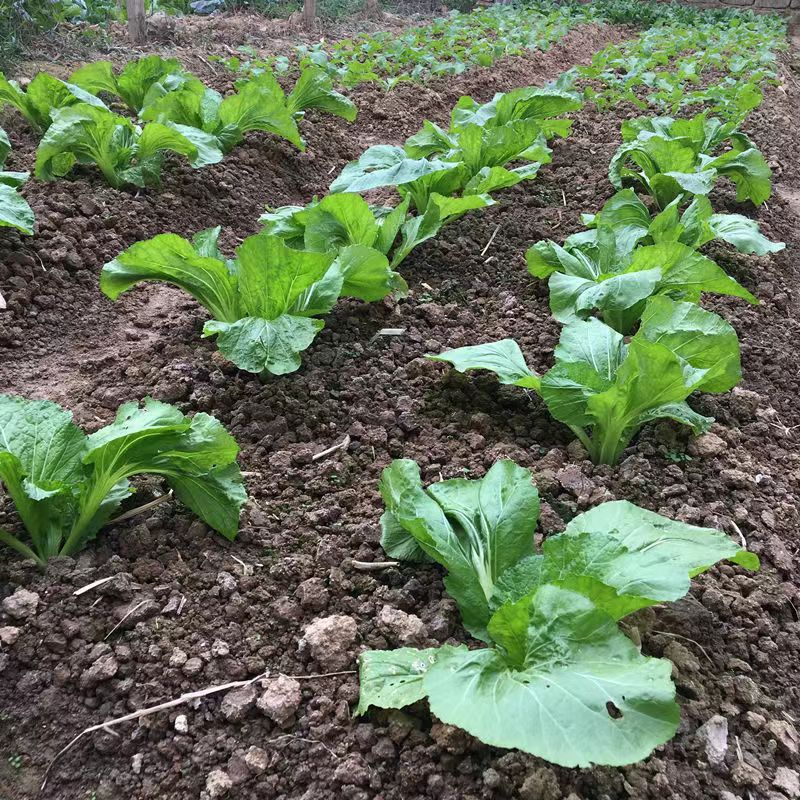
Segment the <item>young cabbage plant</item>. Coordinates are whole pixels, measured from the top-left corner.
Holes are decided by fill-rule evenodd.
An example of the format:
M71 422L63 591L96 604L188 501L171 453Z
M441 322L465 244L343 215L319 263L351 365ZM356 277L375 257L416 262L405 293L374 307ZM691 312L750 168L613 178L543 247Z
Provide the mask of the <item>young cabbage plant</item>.
M0 109L6 105L11 105L19 111L32 127L39 131L45 131L51 123L53 115L56 110L80 103L84 103L101 108L106 108L100 99L73 83L65 82L46 73L38 73L30 82L24 91L17 82L8 80L0 72Z
M128 63L116 76L110 61L100 61L89 63L72 73L69 81L86 91L96 95L102 92L119 99L136 115L146 104L167 91L173 90L192 77L183 70L177 59L173 58L165 59L157 55L149 55Z
M519 749L566 767L586 767L594 764L623 765L641 760L674 735L680 720L669 660L645 657L619 627L619 620L638 609L680 599L689 591L691 579L723 559L756 570L759 560L718 531L674 521L624 501L607 502L574 518L563 533L547 536L539 554L533 548L540 501L529 471L510 461L500 461L480 480L452 479L423 487L416 462L398 459L384 470L380 486L386 509L381 521L383 548L392 559L433 561L446 569L445 587L458 605L468 631L488 646L476 649L446 644L437 648L363 652L360 658L361 691L357 714L365 714L371 706L399 709L427 698L431 712L444 723L457 726L491 746Z
M292 249L281 236L263 233L248 237L237 249L235 260L226 260L220 253L217 242L220 231L218 227L198 233L191 242L175 234L164 234L136 243L103 267L100 278L100 290L113 300L141 281L159 281L178 286L204 306L212 317L204 326L203 336L217 336L217 344L223 355L241 369L264 376L285 374L297 370L301 363L301 352L307 349L325 323L317 317L328 313L340 297L352 297L369 302L380 299L392 292L406 290L405 282L390 267L387 257L377 249L356 243L330 252Z
M51 402L30 400L0 394L0 480L12 500L31 545L9 531L0 529L0 542L41 564L58 555L74 555L108 523L123 501L135 492L128 479L139 474L163 475L176 497L211 527L231 541L237 535L240 510L247 496L236 460L238 445L217 419L201 412L190 418L171 405L147 398L142 405L133 401L120 406L115 421L88 436L72 422L72 413Z
M222 155L213 138L199 130L183 126L152 123L139 127L126 118L116 115L110 111L83 104L79 104L55 112L53 122L40 142L37 151L35 176L45 180L51 180L68 174L76 164L93 164L98 167L109 184L116 189L126 185L142 186L159 183L164 153L170 151L186 156L191 166L197 168L221 161Z
M756 221L739 214L715 214L707 197L702 195L694 197L689 205L681 213L679 197L675 199L663 210L653 215L632 189L622 189L611 197L597 214L582 214L582 220L592 231L576 234L567 240L579 243L596 241L600 227L611 227L622 249L628 250L638 244L647 245L668 242L679 242L696 250L708 242L719 239L733 245L739 252L761 256L784 250L784 242L773 242L763 235Z
M219 148L226 153L242 141L244 134L249 131L266 131L286 139L299 149L304 151L304 145L294 117L287 105L283 91L271 73L264 73L254 78L237 84L238 92L226 98L194 77L176 90L167 92L149 102L140 113L142 120L193 127L214 138Z
M707 292L735 296L755 304L757 299L713 261L678 241L664 241L657 244L631 247L632 239L620 230L621 242L611 226L599 226L590 239L579 234L566 240L563 247L551 241L541 241L532 246L526 254L529 273L540 279L549 278L550 306L554 316L562 324L585 318L597 310L606 324L623 334L630 334L639 319L648 299L657 295L665 295L688 302L699 303L702 293Z
M699 195L708 195L720 176L728 177L736 186L737 201L749 200L758 206L771 196L771 171L763 156L746 135L737 130L735 122L726 123L702 113L691 119L673 119L669 117L643 118L627 121L622 126L623 143L612 158L609 168L609 179L617 190L629 184L653 197L659 209L665 209L677 198L685 199ZM725 143L730 143L730 148L715 156Z
M5 161L11 149L10 141L5 131L0 127L0 227L12 227L27 235L33 234L34 214L28 203L17 191L18 187L25 183L30 175L26 172L13 172L4 170Z
M614 465L642 425L659 418L669 418L689 426L695 434L706 432L714 420L694 412L685 400L695 391L719 393L732 389L741 379L739 341L733 328L719 316L688 302L676 302L665 296L654 296L647 302L638 331L627 344L620 333L594 318L565 325L554 354L556 364L541 377L528 368L518 344L511 339L455 349L430 358L451 363L460 372L481 368L495 373L502 383L537 391L551 415L574 431L594 462Z
M582 105L578 96L555 89L529 87L497 95L489 102L479 106L472 98L463 96L452 112L451 126L447 131L427 120L421 131L407 139L404 146L376 145L367 149L359 159L346 165L339 177L330 185L331 192L361 192L385 186L396 186L402 197L410 197L412 208L423 214L433 193L445 196L487 194L535 177L541 165L550 162L551 152L547 145L547 136L569 134L571 121L553 118ZM529 162L516 168L506 166L518 161Z
M291 247L323 252L335 247L357 244L373 247L388 256L392 250L391 267L396 269L416 246L436 236L444 225L469 211L493 205L494 201L487 195L472 195L459 198L444 197L435 193L431 195L424 213L415 217L408 214L410 201L408 197L393 208L370 206L359 194L340 193L325 196L321 201L314 200L307 206L286 206L264 214L260 219L266 231L284 238Z

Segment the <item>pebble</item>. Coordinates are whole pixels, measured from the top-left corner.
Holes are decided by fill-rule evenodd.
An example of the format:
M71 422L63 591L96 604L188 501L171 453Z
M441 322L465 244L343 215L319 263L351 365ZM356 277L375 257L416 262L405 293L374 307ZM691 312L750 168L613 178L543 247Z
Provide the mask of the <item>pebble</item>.
M707 758L712 765L719 765L723 763L728 749L728 720L720 715L714 715L698 728L696 736L703 742Z
M784 767L779 767L776 771L772 786L782 791L792 800L796 798L800 798L800 776L797 771Z
M188 733L189 728L187 716L183 714L179 714L175 719L174 723L174 727L175 731L181 734L185 734Z
M251 772L257 775L265 772L269 765L269 756L262 748L255 746L251 746L244 755L244 760Z
M9 616L16 620L25 620L31 617L35 616L40 600L40 596L36 593L28 590L20 586L14 593L2 601L2 608Z
M115 676L119 667L118 663L113 655L102 656L83 672L80 678L80 688L85 689L92 688L105 681L109 680Z
M228 774L222 770L217 769L212 771L207 777L206 784L206 790L210 798L214 799L227 795L230 790L233 786L233 782Z
M331 671L343 670L352 664L353 657L350 649L355 645L358 633L356 622L352 617L341 615L333 615L316 619L306 627L303 637L300 642L300 648L307 647L312 657L316 661L325 669Z
M220 706L220 712L226 720L234 722L240 721L245 718L256 702L258 693L256 686L253 684L249 684L233 689L225 694Z
M699 436L690 441L687 449L690 455L701 458L711 458L722 454L728 447L726 442L719 436L712 432L710 432Z
M12 626L0 627L0 643L5 646L10 647L16 642L20 634L20 629Z
M415 615L384 605L379 613L377 621L380 626L386 629L403 645L421 645L425 643L428 637L427 628L420 618Z
M282 675L277 678L267 681L264 691L258 699L256 704L258 709L275 723L282 727L286 727L294 721L294 716L300 704L302 697L299 681Z
M198 657L192 657L185 662L182 668L183 673L188 676L193 676L199 674L203 668L203 661Z

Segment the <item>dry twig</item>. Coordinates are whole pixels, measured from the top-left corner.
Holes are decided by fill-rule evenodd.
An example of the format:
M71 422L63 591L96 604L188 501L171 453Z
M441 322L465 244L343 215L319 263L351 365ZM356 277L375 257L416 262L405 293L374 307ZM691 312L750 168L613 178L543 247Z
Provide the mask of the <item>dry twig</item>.
M252 684L257 681L283 675L278 673L271 677L269 672L264 672L250 679L230 682L222 685L217 685L186 693L176 698L88 727L76 736L53 757L44 773L40 791L44 790L51 771L57 760L69 750L81 739L87 734L103 730L111 733L112 727L166 710L206 696ZM283 676L298 680L309 680L355 674L355 670L349 670L319 674Z

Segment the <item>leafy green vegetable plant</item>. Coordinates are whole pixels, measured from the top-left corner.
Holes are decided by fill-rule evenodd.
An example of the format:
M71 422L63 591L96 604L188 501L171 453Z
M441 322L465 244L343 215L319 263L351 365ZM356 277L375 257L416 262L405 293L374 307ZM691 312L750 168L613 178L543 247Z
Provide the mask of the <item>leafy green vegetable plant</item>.
M702 113L690 119L673 119L669 117L641 118L624 122L622 126L623 143L612 158L609 168L609 179L618 190L627 183L653 197L658 207L663 210L676 199L708 194L720 176L725 176L735 183L738 201L750 200L758 206L771 195L771 171L763 156L746 135L737 130L735 123L726 123ZM731 148L719 155L714 155L727 141Z
M551 241L541 241L533 245L526 254L529 272L539 279L549 278L551 311L558 321L564 323L585 318L598 309L604 322L623 334L629 333L637 322L648 298L660 294L697 303L703 291L731 295L756 304L756 298L711 260L692 248L721 234L732 239L745 249L781 249L760 234L756 223L738 215L712 215L710 204L705 196L696 197L681 217L677 199L653 219L632 190L622 190L609 200L599 214L585 218L594 228L567 238L563 247Z
M555 117L581 107L579 96L558 90L527 87L503 94L499 93L490 101L482 105L464 96L454 108L448 131L426 120L421 131L407 139L404 146L376 145L367 149L359 159L347 165L330 187L331 192L361 192L385 186L396 186L402 197L409 197L413 208L423 214L433 193L448 197L458 195L484 195L534 177L542 164L550 162L551 152L547 145L547 136L568 134L572 122ZM529 162L510 170L507 165L517 161Z
M110 61L98 61L87 64L71 74L70 82L95 95L102 92L119 99L134 113L138 113L145 105L166 92L177 88L184 82L192 77L183 70L177 59L173 58L165 59L158 55L149 55L128 63L116 76Z
M222 152L228 152L241 141L246 132L256 130L271 132L286 139L303 151L304 144L297 127L297 119L309 108L317 108L341 116L350 121L356 118L357 109L351 101L334 90L329 77L319 69L311 67L304 71L290 94L286 96L272 73L268 72L237 83L238 93L225 98L195 78L187 80L175 90L166 92L146 103L140 114L141 119L195 127L215 137Z
M324 252L292 248L279 236L264 232L247 238L237 249L235 260L224 259L217 246L220 229L216 228L198 233L191 242L175 234L164 234L136 243L103 267L100 278L100 290L113 300L140 281L161 281L175 285L187 292L206 308L213 318L204 325L204 336L216 336L221 353L241 369L263 375L288 373L300 368L300 352L308 348L325 323L316 317L329 312L341 296L354 297L368 302L405 289L405 283L390 267L387 257L378 249L358 243Z
M495 373L501 382L537 391L552 416L569 427L586 448L594 463L614 464L643 424L664 417L689 426L696 434L707 431L713 420L692 410L685 400L695 391L724 392L734 387L741 377L739 345L735 330L722 318L691 303L674 301L665 296L654 296L646 304L639 329L627 344L619 332L594 318L565 325L555 352L555 365L541 377L529 369L517 343L510 339L452 350L430 358L451 363L460 372L481 368Z
M438 234L444 224L455 219L468 211L486 207L495 203L488 195L472 195L460 198L449 198L433 193L430 197L424 214L413 216L408 213L410 202L409 196L394 208L371 206L359 195L351 193L326 195L322 200L315 200L306 207L286 206L264 214L260 219L265 231L283 237L292 248L324 252L332 248L358 244L374 248L388 256L392 250L391 267L396 269L416 246Z
M6 158L11 150L11 146L6 132L0 127L0 227L13 227L21 232L29 235L33 233L34 215L26 200L17 192L17 188L23 184L28 178L28 172L19 172L5 171L4 166Z
M164 151L171 151L186 156L192 167L198 168L222 160L222 154L213 138L199 130L183 126L152 123L139 127L126 118L116 115L110 111L85 104L80 104L54 112L53 122L42 139L37 150L35 173L38 178L49 180L68 174L76 164L93 164L98 167L109 184L116 188L128 185L142 186L159 183Z
M45 131L51 123L54 112L59 109L83 103L102 108L106 108L101 100L75 84L60 80L46 73L38 73L30 82L25 91L14 81L10 81L0 72L0 108L8 104L17 109L36 130Z
M357 711L361 715L371 707L400 708L427 698L432 713L444 723L457 726L490 745L523 750L563 766L622 765L638 761L675 734L679 720L669 661L644 656L619 627L619 620L641 608L680 599L689 591L690 579L723 559L756 570L759 560L716 530L699 528L668 519L624 501L608 502L574 518L563 533L546 537L540 554L534 552L534 535L540 503L529 472L510 461L500 461L480 480L452 479L423 487L416 463L398 459L383 471L380 489L387 510L382 518L382 545L392 559L434 561L446 569L445 587L458 605L468 632L489 646L470 650L465 645L364 652L360 658L361 695Z
M237 535L239 512L247 497L236 460L238 445L217 419L200 412L190 419L173 406L148 398L141 405L136 401L120 406L115 421L88 436L72 422L72 414L53 403L0 394L0 478L30 539L30 546L9 531L0 529L0 542L43 564L55 555L74 555L109 521L122 501L134 493L128 479L138 474L163 475L177 498L220 534L231 540Z
M611 197L597 214L582 214L582 222L595 231L576 234L571 240L576 242L591 242L597 240L601 228L612 228L622 248L628 249L637 244L646 245L677 241L696 250L708 242L719 239L733 245L739 252L762 256L785 249L785 243L771 241L762 234L756 221L739 214L715 214L706 195L697 195L682 212L677 198L662 211L653 215L632 189L622 189Z

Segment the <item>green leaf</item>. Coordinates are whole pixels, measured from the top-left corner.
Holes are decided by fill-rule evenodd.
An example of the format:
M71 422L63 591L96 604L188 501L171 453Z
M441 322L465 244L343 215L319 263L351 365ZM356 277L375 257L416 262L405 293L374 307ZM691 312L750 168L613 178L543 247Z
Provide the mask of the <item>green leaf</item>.
M72 73L70 77L70 82L95 95L102 91L116 96L120 93L113 71L113 67L110 61L96 61L85 65Z
M435 159L417 159L409 158L401 147L390 145L375 145L368 148L357 161L350 162L330 186L331 193L346 192L362 192L385 186L398 186L407 184L429 175L458 167L459 163L452 163Z
M611 501L573 518L563 533L547 537L542 546L543 554L526 558L504 573L496 585L492 606L497 607L509 602L514 603L544 584L553 584L585 595L601 610L618 620L643 607L680 599L688 593L691 579L720 561L728 560L750 569L758 569L758 557L741 549L724 534L716 530L693 526L667 518L624 501Z
M305 248L319 252L326 252L348 245L357 245L373 246L380 230L374 215L366 201L359 194L347 193L325 196L321 201L295 214L298 224L304 225Z
M273 76L269 73L263 73L242 85L237 94L225 98L219 106L219 121L234 134L229 134L224 150L228 150L241 139L244 133L255 130L273 133L287 140L301 150L305 149L295 121L287 107L283 93Z
M138 113L145 104L145 98L153 85L171 75L180 73L181 69L178 60L173 58L165 59L157 55L150 55L127 63L116 80L117 93L123 100L131 111ZM110 83L104 88L110 91Z
M233 323L211 320L204 325L203 336L218 335L217 344L221 353L239 368L249 372L281 375L296 371L301 365L300 353L309 347L318 333L325 326L322 320L284 314L272 319L246 317Z
M406 460L396 460L382 472L380 489L392 525L399 525L413 538L424 552L447 569L446 588L459 605L466 628L479 638L485 638L485 626L488 619L488 600L493 595L495 581L508 568L533 551L533 534L539 511L538 493L531 483L530 472L509 461L498 461L481 480L454 479L433 484L424 491L416 463Z
M214 318L233 323L239 316L236 276L230 274L224 262L216 257L202 256L190 242L174 234L161 234L149 240L137 242L103 267L100 276L100 290L113 301L140 281L162 281L177 286L187 292L205 307Z
M459 372L466 372L477 369L487 370L496 374L501 383L538 390L540 379L527 365L518 344L512 338L474 346L469 346L447 351L437 356L433 355L426 356L432 360L448 362Z
M170 476L169 482L177 498L210 526L231 541L235 538L238 532L240 511L247 499L247 495L239 468L235 462L226 466L215 469L201 476L188 475Z
M341 296L352 297L368 302L380 300L393 292L404 292L408 289L401 276L392 270L386 256L373 248L358 244L345 247L340 250L337 260L344 279L341 289Z
M709 167L714 169L720 174L727 176L736 186L736 196L739 203L749 199L756 205L760 205L771 197L771 181L772 173L760 151L752 148L742 152L730 151L710 162Z
M502 645L512 645L506 656L501 649L468 650L463 647L443 646L424 674L423 689L428 696L432 713L444 723L457 726L492 746L519 749L565 767L587 767L594 763L620 765L637 762L674 735L679 719L669 661L643 657L632 642L617 628L615 621L580 594L545 585L520 602L522 608L502 607L489 622L492 637ZM522 657L522 664L511 660L510 652Z
M80 484L86 478L82 460L87 438L72 421L71 413L48 401L36 401L0 394L0 478L12 500L34 546L35 557L43 561L57 553L64 535L75 513L75 504L72 486ZM23 552L21 541L9 534L6 543Z
M423 699L427 695L423 686L424 675L435 661L439 652L435 649L419 650L411 648L402 648L392 651L365 651L359 658L360 699L355 715L363 715L372 706L383 708L401 708Z
M713 214L708 221L715 236L733 245L739 252L750 253L761 256L783 250L786 245L782 242L772 242L761 233L757 222L741 215L735 214Z
M355 120L357 113L357 109L354 103L343 95L335 91L330 78L321 68L310 66L303 69L301 75L287 99L288 111L293 114L308 108L316 108L341 117L351 122Z
M0 227L13 227L25 234L32 235L35 221L33 212L25 199L16 191L14 187L4 182L4 177L6 173L0 172Z
M336 256L332 253L317 253L295 250L287 246L282 238L265 233L247 237L237 250L238 286L241 303L242 316L261 318L260 322L278 319L289 310L300 295L314 283L324 276ZM271 341L278 332L293 329L309 331L308 326L301 326L297 323L284 321L276 328L272 326L261 326L262 332L256 338L260 340L265 336ZM251 336L258 326L253 323L246 326ZM310 340L299 351L310 345ZM278 339L284 339L281 332Z

